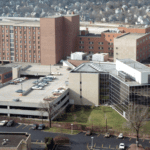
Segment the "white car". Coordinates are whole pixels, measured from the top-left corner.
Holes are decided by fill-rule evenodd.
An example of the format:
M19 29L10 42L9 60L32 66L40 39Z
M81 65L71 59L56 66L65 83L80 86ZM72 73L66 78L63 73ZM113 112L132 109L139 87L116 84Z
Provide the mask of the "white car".
M119 145L119 149L124 150L125 148L125 144L124 143L120 143Z
M43 87L36 85L37 86L33 86L32 89L35 90L41 90Z
M118 137L119 138L123 138L123 133L120 133Z
M8 120L4 120L0 122L0 126L2 126L7 125L5 124L9 121Z
M56 76L46 76L46 77L54 79L56 79Z

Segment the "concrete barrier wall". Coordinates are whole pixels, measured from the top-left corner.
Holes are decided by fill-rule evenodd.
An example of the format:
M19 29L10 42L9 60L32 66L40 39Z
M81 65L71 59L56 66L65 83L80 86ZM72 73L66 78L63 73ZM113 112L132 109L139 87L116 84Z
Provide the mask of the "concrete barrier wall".
M23 91L22 96L26 96L28 94L32 91L32 87L30 88L24 92Z

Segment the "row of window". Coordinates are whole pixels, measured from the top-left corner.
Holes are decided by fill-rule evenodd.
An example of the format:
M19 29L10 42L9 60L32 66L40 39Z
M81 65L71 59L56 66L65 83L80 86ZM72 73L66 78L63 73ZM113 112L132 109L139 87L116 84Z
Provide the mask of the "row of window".
M24 49L25 48L28 46L24 45ZM36 47L37 46L33 46L34 50ZM18 48L18 45L16 45L16 48ZM20 45L20 48L22 48L22 45ZM40 49L40 46L38 46L38 49ZM31 48L31 45L28 47Z
M20 31L20 34L22 34L22 31ZM24 31L24 34L26 34L26 31ZM17 31L14 32L17 34ZM30 34L31 34L30 30L29 33ZM35 32L32 33L35 34ZM40 34L40 32L37 33ZM6 31L7 33L7 30Z
M42 61L38 60L38 64L39 63ZM18 62L18 59L16 59L16 62ZM27 62L27 59L25 59L25 62ZM34 60L34 63L36 63L36 60ZM22 62L22 59L19 61ZM28 61L31 62L31 59Z
M142 43L143 43L148 40L148 37L146 37L146 38L142 40L139 42L137 42L137 46L138 45ZM149 38L150 40L150 35Z
M99 45L103 45L105 43L101 42L98 42ZM78 43L83 44L84 44L84 41L81 41ZM94 42L89 42L89 44L94 44ZM108 45L113 45L113 43L108 43Z
M105 48L101 47L98 47L98 49L103 50ZM79 46L80 49L84 49L84 46ZM94 47L90 46L89 45L89 49L94 49ZM109 47L108 46L108 50L113 50L113 48Z
M15 38L18 38L18 36L15 36ZM26 36L24 36L24 39L26 39ZM31 39L31 36L29 36L29 39ZM35 35L33 38L35 39ZM22 36L19 37L22 38ZM40 39L40 37L37 38Z
M16 54L16 57L18 57L18 54ZM20 57L22 57L22 54L20 54ZM36 55L34 55L34 58L36 58ZM27 57L27 55L23 55L26 57ZM31 55L28 56L31 58ZM40 58L40 55L37 57Z
M33 41L33 45L34 44L37 42ZM29 41L29 44L31 44L31 41ZM40 41L38 41L38 44L40 44ZM23 41L26 43L28 41ZM18 43L17 39L16 42L17 43ZM22 41L19 42L22 43Z

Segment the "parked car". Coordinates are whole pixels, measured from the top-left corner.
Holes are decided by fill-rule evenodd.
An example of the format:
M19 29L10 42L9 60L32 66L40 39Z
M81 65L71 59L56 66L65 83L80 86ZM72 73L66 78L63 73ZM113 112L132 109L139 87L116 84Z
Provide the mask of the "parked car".
M120 143L119 145L119 149L124 150L125 148L125 144L124 143Z
M20 101L19 98L15 98L17 99L13 99L13 101L18 102Z
M6 126L9 127L13 125L14 123L13 119L12 121L11 119L7 124Z
M89 131L86 131L86 134L87 136L92 135L92 131L91 130L87 130Z
M56 79L56 76L45 76L52 79Z
M38 128L38 125L37 124L33 124L31 128L32 129L34 130Z
M18 84L14 81L12 81L10 82L8 83L14 85Z
M106 135L103 137L108 138L110 137L110 133L108 132L104 134Z
M19 93L23 93L23 90L20 89L15 92Z
M38 84L40 82L38 81L35 81L31 83L35 84Z
M118 137L119 138L123 138L123 133L120 133Z
M38 127L38 130L42 130L46 127L45 126L44 124L40 124Z
M0 122L0 126L5 126L7 124L8 120L4 120Z
M35 90L41 90L43 87L36 85L37 86L33 86L32 89Z

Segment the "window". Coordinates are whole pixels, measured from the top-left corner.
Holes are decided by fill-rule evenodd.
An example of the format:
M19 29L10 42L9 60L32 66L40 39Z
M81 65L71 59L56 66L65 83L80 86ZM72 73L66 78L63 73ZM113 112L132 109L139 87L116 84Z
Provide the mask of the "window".
M4 25L2 25L2 28L4 28Z
M22 27L19 28L22 29Z
M22 38L22 36L19 37Z
M36 63L36 60L33 61Z
M31 36L29 36L29 39L31 39Z
M22 41L19 42L22 43Z
M38 51L38 54L40 54L40 51Z
M18 37L16 36L15 36L16 38Z
M24 39L26 39L26 36L24 36Z
M35 32L32 33L35 34Z
M101 50L103 50L103 47L97 47Z
M31 41L29 41L29 44L31 44Z
M21 34L22 34L21 30L20 33Z
M40 49L40 46L38 46L38 49Z
M31 50L29 50L29 53L31 53Z
M8 30L6 30L6 33L8 33Z
M102 45L103 45L103 42L100 42L97 44Z
M109 40L112 41L112 39Z
M16 57L18 57L18 54L16 54Z
M90 38L87 39L90 40Z
M27 52L25 49L25 54Z
M9 48L7 48L7 51L9 51Z
M7 45L8 47L8 44Z
M40 41L38 41L38 44L40 44Z
M27 57L27 55L24 56Z
M26 31L24 31L24 34L26 34Z
M23 47L26 48L26 45Z
M27 42L25 41L24 41L25 43Z
M31 48L31 46L28 47Z
M40 56L37 57L40 58Z
M22 57L22 54L19 56Z
M40 63L40 60L37 61Z
M23 28L26 29L26 27Z
M34 53L36 52L35 50Z
M15 51L18 52L18 50Z
M82 38L79 39L82 40Z
M34 55L34 58L36 58L36 55Z
M115 54L118 55L118 53Z
M37 38L40 39L40 37Z
M1 31L4 33L4 30Z
M17 27L14 28L17 29Z
M89 49L93 49L93 47L91 46L89 46Z
M15 60L18 62L18 59Z
M28 56L31 58L31 55Z
M33 27L33 30L35 30L35 27Z
M31 33L29 30L29 35Z
M38 31L40 28L41 27L38 27Z
M20 53L22 53L22 50L20 50Z
M4 34L1 36L4 37Z
M5 27L8 28L8 26Z
M22 63L22 58L21 61Z
M36 48L34 45L34 50Z
M9 55L9 53L6 54Z
M16 43L18 42L17 40Z
M84 49L84 46L79 46L79 49Z
M115 48L118 49L118 47Z
M5 48L2 49L5 50Z
M7 60L9 60L9 57L7 57Z
M89 44L93 44L95 42L89 42Z
M35 40L35 35L34 38Z
M37 33L40 34L40 32Z
M29 28L30 30L30 27Z
M20 45L20 48L22 48L22 45Z

